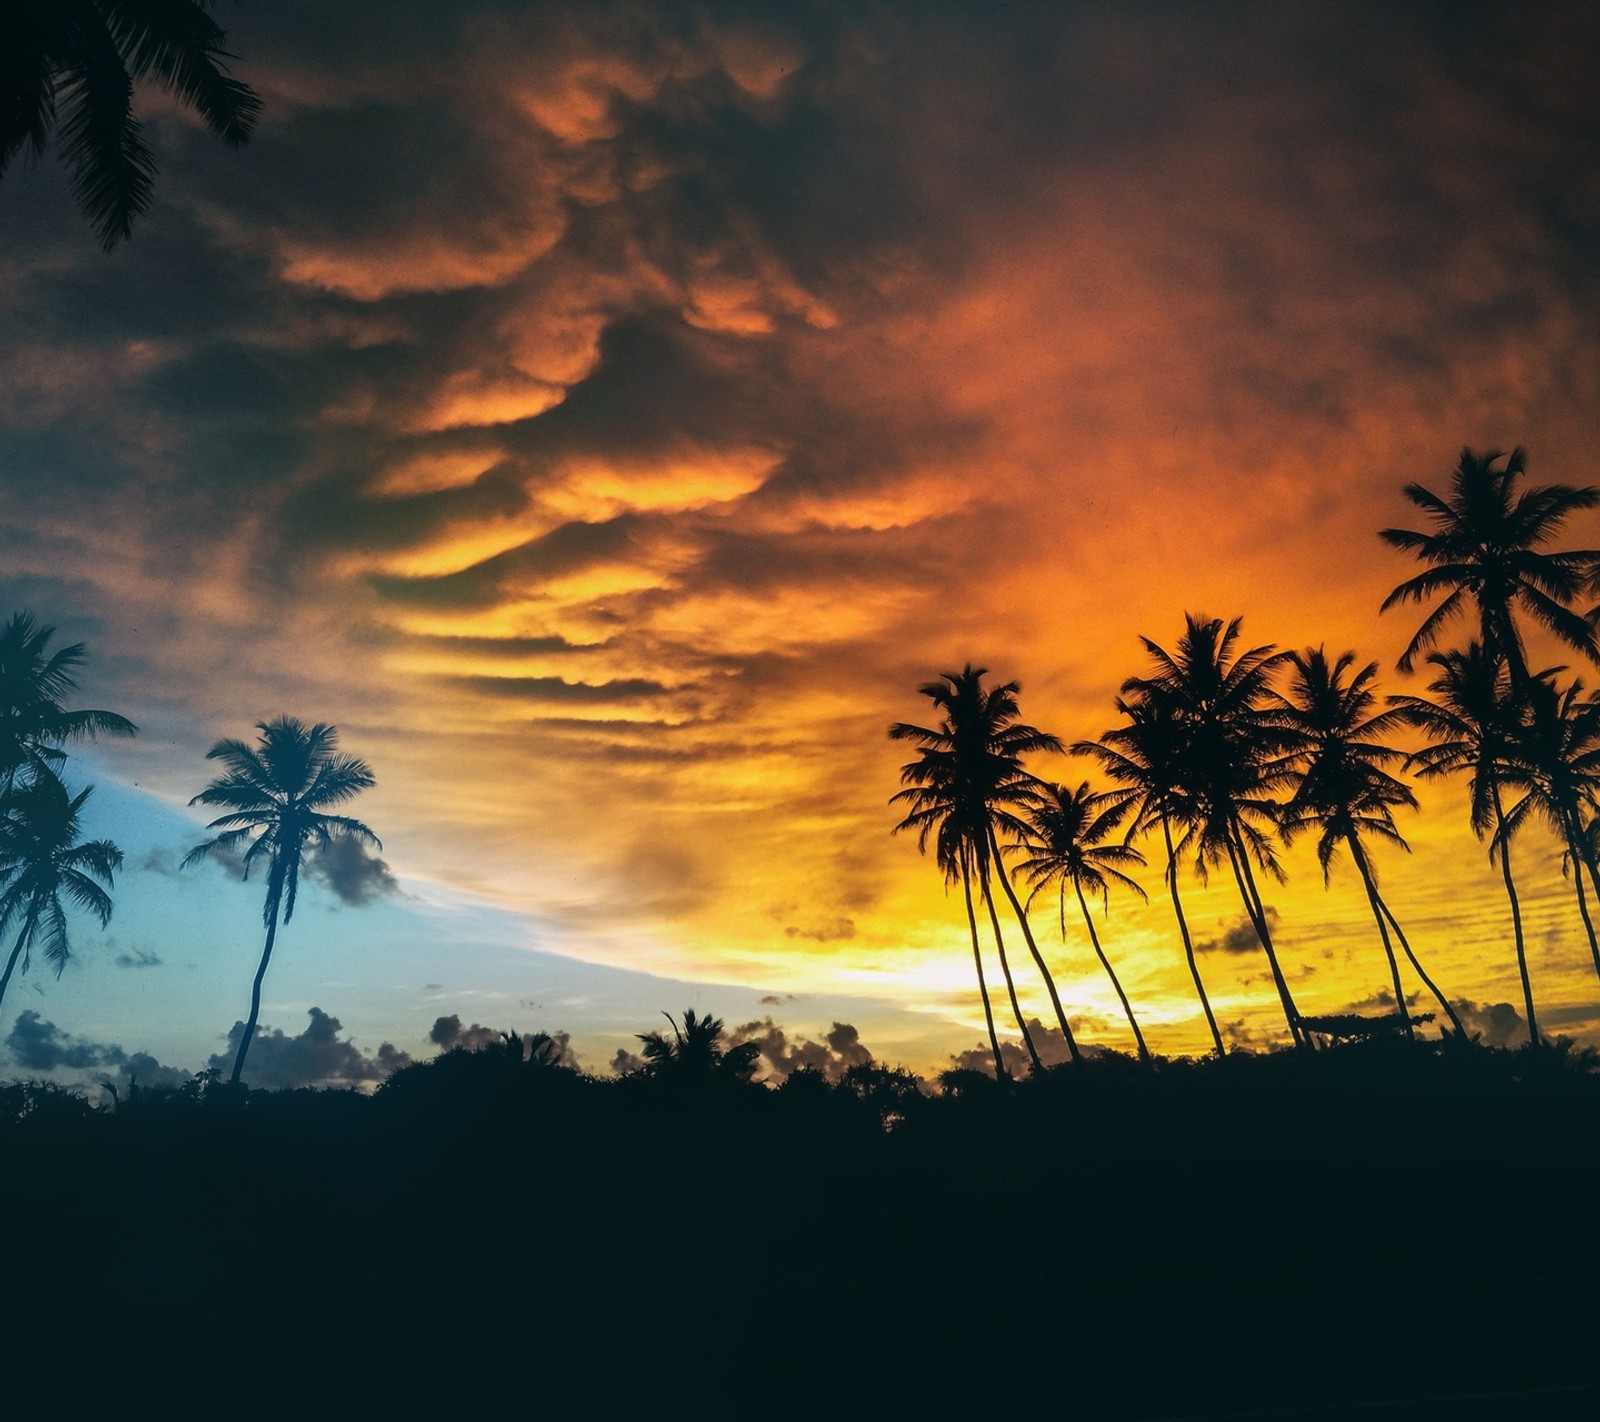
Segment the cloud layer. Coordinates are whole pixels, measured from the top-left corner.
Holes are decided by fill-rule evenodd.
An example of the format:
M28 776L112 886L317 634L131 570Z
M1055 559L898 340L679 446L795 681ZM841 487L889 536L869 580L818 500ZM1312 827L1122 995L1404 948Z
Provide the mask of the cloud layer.
M552 947L598 960L787 988L825 981L975 1018L964 923L930 867L886 834L899 760L884 726L919 716L915 685L970 658L1025 681L1027 717L1075 739L1110 724L1113 688L1141 666L1136 634L1170 640L1185 609L1244 615L1253 639L1355 646L1390 663L1412 627L1376 618L1379 599L1407 571L1373 534L1402 519L1401 483L1443 479L1460 445L1530 444L1538 477L1587 479L1600 400L1592 100L1584 64L1600 22L1576 6L1402 6L1354 24L1344 6L740 6L395 5L379 36L304 2L239 13L229 40L269 107L249 149L226 155L173 112L151 120L163 164L156 211L113 263L94 254L51 167L8 175L1 280L15 337L0 354L3 591L93 640L97 697L148 728L116 761L141 783L187 799L210 740L282 711L335 721L380 777L358 812L385 837L385 860L342 851L309 867L349 904L394 892L393 866L541 913ZM1492 1000L1508 992L1495 888L1449 794L1430 795L1413 865L1385 865L1386 885L1452 990ZM1384 981L1355 901L1324 894L1316 868L1295 859L1279 904L1286 957L1330 954L1302 1006L1332 1009ZM1148 908L1115 904L1107 936L1162 1049L1204 1040L1160 897ZM1548 846L1529 868L1552 994L1593 997ZM1194 903L1214 973L1257 971L1221 884ZM1116 1005L1078 943L1053 947L1075 1005L1116 1028ZM1271 1032L1272 995L1247 977L1219 982L1219 1012ZM315 1015L308 1036L260 1040L261 1066L340 1045Z

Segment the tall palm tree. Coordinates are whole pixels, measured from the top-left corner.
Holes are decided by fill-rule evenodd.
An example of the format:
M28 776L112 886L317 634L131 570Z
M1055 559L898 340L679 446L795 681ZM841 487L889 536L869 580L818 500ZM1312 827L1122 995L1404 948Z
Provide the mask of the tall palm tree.
M1592 660L1600 660L1596 625L1570 608L1573 601L1589 589L1600 566L1600 550L1543 553L1537 550L1572 513L1600 503L1600 489L1556 484L1515 490L1525 470L1525 453L1519 446L1496 468L1502 454L1463 449L1448 494L1441 496L1419 484L1406 484L1404 495L1430 517L1432 532L1387 528L1379 534L1390 545L1413 553L1428 569L1396 587L1383 602L1382 611L1405 602L1423 603L1439 593L1447 594L1415 632L1399 661L1400 669L1410 672L1417 657L1435 647L1444 626L1472 603L1477 615L1479 642L1491 659L1508 663L1513 687L1519 694L1529 681L1522 640L1513 611L1518 610Z
M10 0L7 19L0 26L0 176L25 146L35 158L42 154L59 122L61 156L71 171L73 195L106 251L130 235L133 219L147 210L153 195L154 158L132 106L134 80L152 79L198 114L208 128L234 147L246 141L262 108L259 96L225 69L224 33L209 16L210 0Z
M1280 701L1303 743L1294 757L1294 791L1283 810L1280 823L1286 842L1307 830L1318 830L1317 853L1327 884L1333 858L1341 845L1346 848L1361 878L1390 968L1396 1007L1408 1038L1414 1034L1390 933L1391 924L1408 961L1441 1006L1461 1041L1466 1037L1457 1014L1423 968L1378 889L1377 877L1362 841L1364 837L1380 839L1410 851L1392 818L1396 808L1417 808L1412 790L1389 770L1405 759L1404 753L1379 739L1403 719L1398 709L1379 711L1373 684L1376 662L1354 671L1355 653L1346 650L1331 665L1321 647L1291 654L1288 686Z
M1517 733L1519 710L1507 661L1488 652L1480 642L1472 641L1463 651L1431 652L1426 660L1438 670L1427 689L1432 699L1409 695L1389 697L1398 717L1421 731L1432 743L1408 756L1408 764L1427 779L1460 772L1468 776L1471 823L1479 838L1489 837L1491 862L1499 862L1511 912L1516 953L1531 1044L1540 1042L1528 968L1520 904L1513 877L1510 852L1511 833L1506 821L1502 792L1512 742Z
M930 835L935 841L935 861L948 885L959 882L962 886L975 968L997 1080L1008 1075L1003 1060L984 971L972 894L972 859L948 760L931 756L925 748L918 761L902 768L902 783L908 786L891 798L891 804L900 801L910 804L906 817L891 830L892 835L911 828L917 831L919 852L925 853Z
M219 740L207 753L207 758L221 761L227 771L194 797L190 803L226 807L231 811L206 826L221 833L191 850L182 861L184 868L219 851L232 851L244 845L243 864L246 875L260 861L266 862L265 946L253 984L250 1011L229 1081L237 1085L258 1023L262 983L269 963L280 918L286 924L293 914L302 859L307 847L326 848L336 839L350 837L381 850L381 842L366 824L342 815L326 813L328 807L344 804L375 781L365 761L336 751L337 729L321 722L308 726L296 718L281 717L257 724L258 744L253 748L236 739Z
M974 875L989 909L1002 968L1025 1044L1036 1069L1040 1060L1018 1003L992 899L991 878L998 880L1018 919L1031 956L1046 985L1068 1051L1075 1063L1082 1058L1053 981L1000 855L997 831L1015 834L1023 828L1019 813L1038 800L1040 783L1021 766L1022 755L1063 749L1059 739L1019 720L1018 682L987 687L982 683L988 669L966 665L961 673L948 673L918 689L944 714L936 729L896 722L890 729L891 739L911 741L919 747L918 759L901 768L902 789L890 802L908 801L913 809L896 829L918 828L920 848L933 826L949 823L950 847L969 886Z
M122 865L122 853L110 840L80 841L81 813L92 792L87 788L73 798L54 775L46 772L14 789L0 826L0 881L6 885L0 896L0 937L17 928L17 935L0 979L0 1003L19 964L25 974L30 966L33 947L40 946L59 977L71 955L63 897L98 917L103 929L109 922L113 903L106 889L114 886L114 873Z
M1065 894L1069 883L1073 888L1095 953L1111 982L1132 1030L1141 1062L1150 1066L1150 1053L1122 985L1099 941L1084 890L1099 895L1106 906L1112 882L1128 888L1145 899L1144 889L1118 867L1144 865L1143 855L1126 843L1106 842L1127 813L1126 800L1114 794L1095 794L1086 781L1073 791L1056 784L1045 785L1041 801L1025 813L1025 826L1018 847L1023 856L1016 867L1034 886L1027 904L1052 882L1058 887L1058 905L1063 943L1066 938Z
M1269 644L1234 653L1242 619L1227 622L1186 613L1184 632L1172 654L1148 638L1140 638L1156 665L1150 675L1125 681L1122 691L1127 700L1164 706L1181 732L1176 749L1177 779L1192 809L1191 823L1196 867L1201 874L1227 861L1250 922L1266 956L1293 1041L1302 1047L1311 1045L1275 951L1267 912L1256 882L1253 865L1282 879L1272 840L1279 804L1272 796L1287 780L1288 757L1298 738L1272 705L1271 678L1288 656Z
M1535 677L1526 691L1524 717L1514 726L1502 772L1507 785L1522 796L1507 808L1505 818L1508 834L1530 817L1541 819L1562 839L1565 851L1562 866L1571 868L1578 905L1596 971L1600 975L1600 949L1584 886L1585 870L1596 893L1600 896L1600 861L1590 829L1600 808L1600 703L1583 695L1583 683L1578 679L1563 687L1557 685L1558 669L1549 669Z
M1170 708L1161 702L1131 702L1118 697L1116 705L1128 723L1105 733L1099 741L1080 741L1072 747L1073 753L1092 756L1121 788L1109 792L1108 804L1131 810L1130 836L1159 825L1166 853L1164 873L1190 974L1218 1057L1225 1056L1225 1047L1198 968L1195 950L1178 888L1178 854L1187 843L1196 808L1180 781L1180 756L1185 734ZM1179 839L1175 844L1173 827L1178 827Z
M0 629L0 804L7 800L20 775L44 776L58 771L65 757L61 747L68 742L102 735L131 736L137 732L132 722L119 715L103 710L67 710L61 700L77 686L76 673L87 655L83 642L48 651L55 628L38 624L30 613L18 611Z

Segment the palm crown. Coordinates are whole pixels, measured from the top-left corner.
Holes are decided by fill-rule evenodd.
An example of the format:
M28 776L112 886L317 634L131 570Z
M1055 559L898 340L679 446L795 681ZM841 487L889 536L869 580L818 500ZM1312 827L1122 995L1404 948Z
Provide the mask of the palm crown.
M55 770L66 757L59 747L70 740L91 739L100 734L131 736L137 731L131 720L104 710L66 710L61 699L76 687L76 672L86 656L83 643L76 643L49 653L48 644L56 629L38 624L29 613L17 612L0 629L0 776L7 787L14 784L18 772L28 769L37 775Z
M1058 886L1061 927L1065 935L1065 893L1068 885L1106 900L1113 882L1145 897L1144 889L1121 869L1145 864L1143 855L1128 844L1106 842L1128 813L1126 797L1114 792L1095 793L1086 781L1074 790L1052 784L1045 786L1038 803L1027 812L1021 837L1018 869L1034 885L1028 903L1053 882Z
M1355 653L1346 651L1331 663L1321 647L1290 655L1291 671L1286 692L1279 698L1292 724L1305 739L1294 759L1294 792L1281 811L1280 824L1287 841L1308 829L1320 829L1317 851L1326 878L1336 849L1353 836L1373 835L1406 848L1405 842L1392 822L1395 808L1417 808L1414 793L1389 769L1406 759L1403 752L1377 739L1404 718L1397 709L1378 710L1372 683L1378 668L1373 662L1354 672Z
M322 722L307 726L295 717L282 717L257 724L261 739L255 748L233 738L216 742L206 758L221 761L227 770L189 802L231 809L206 827L222 833L191 850L182 863L186 866L219 851L233 850L249 840L242 856L245 872L264 859L268 867L268 894L264 917L270 925L282 898L285 923L293 916L302 854L308 846L324 848L336 837L350 836L381 850L381 842L369 827L354 818L325 812L375 784L372 773L364 760L336 751L337 729Z
M130 234L133 219L147 209L153 194L154 158L132 109L133 81L150 77L196 112L209 129L234 146L247 140L262 106L256 93L225 70L224 34L209 15L210 0L12 0L0 54L0 174L25 146L35 158L42 153L59 122L62 156L71 171L74 196L106 250Z
M1575 511L1592 507L1600 500L1600 489L1554 484L1515 490L1525 470L1525 452L1517 447L1497 469L1500 453L1463 450L1446 497L1413 482L1404 487L1406 497L1430 516L1431 532L1386 528L1379 535L1391 545L1413 553L1429 568L1395 588L1382 603L1383 610L1404 602L1422 603L1439 593L1447 594L1413 635L1398 664L1410 672L1416 658L1434 647L1444 626L1472 602L1477 606L1480 644L1494 657L1506 659L1519 686L1527 680L1522 643L1512 611L1519 608L1565 643L1599 660L1595 626L1568 605L1590 588L1600 567L1600 550L1543 553L1536 550Z
M7 882L0 899L0 935L20 924L18 942L10 960L13 967L20 951L22 971L27 972L33 947L40 946L59 976L71 956L63 897L99 918L103 928L112 916L112 901L99 881L111 886L123 854L108 840L80 841L81 813L92 792L87 788L73 798L53 775L45 775L14 790L0 828L0 882Z

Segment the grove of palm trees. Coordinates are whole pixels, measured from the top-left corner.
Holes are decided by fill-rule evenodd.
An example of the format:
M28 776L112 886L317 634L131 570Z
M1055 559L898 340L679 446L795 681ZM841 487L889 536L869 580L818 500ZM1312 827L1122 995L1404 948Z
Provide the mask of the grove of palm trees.
M1593 1267L1600 1263L1600 1055L1538 1030L1511 855L1523 826L1541 820L1564 846L1583 949L1600 971L1591 902L1600 898L1600 701L1567 669L1528 670L1524 615L1590 660L1598 553L1542 550L1591 490L1519 486L1523 463L1466 452L1446 496L1408 487L1433 530L1384 534L1428 563L1390 602L1443 594L1407 650L1432 670L1424 692L1387 695L1355 652L1246 645L1240 623L1190 614L1172 646L1144 638L1150 666L1122 684L1112 728L1073 743L1022 721L1018 687L970 664L924 685L935 724L894 723L889 735L916 748L892 803L961 903L986 1029L989 1070L950 1069L932 1083L878 1061L762 1079L761 1047L693 1008L640 1035L636 1064L611 1077L576 1070L550 1035L512 1033L400 1068L375 1092L250 1090L247 1061L279 928L292 920L305 855L342 837L377 845L371 828L341 811L376 778L327 725L281 716L208 751L223 771L192 802L223 811L185 862L230 855L263 875L265 940L230 1078L98 1093L33 1080L0 1087L0 1207L17 1226L10 1265L29 1295L11 1336L19 1364L12 1394L78 1417L136 1395L170 1416L196 1415L249 1380L246 1416L293 1407L416 1415L491 1397L609 1417L712 1380L790 1416L848 1399L912 1416L1043 1406L1104 1418L1365 1415L1374 1409L1437 1417L1576 1414L1592 1404ZM66 707L85 653L21 613L0 632L5 788L0 837L0 926L11 937L0 996L37 950L59 972L69 960L69 909L108 922L121 853L80 826L90 789L71 791L71 742L135 733L124 717ZM1481 1045L1452 1005L1448 946L1414 942L1380 878L1417 803L1407 777L1457 776L1506 894L1506 950L1520 970L1530 1041L1515 1052ZM1392 990L1392 1014L1308 1016L1297 1005L1263 893L1300 837L1312 836L1323 873L1353 875L1371 913L1373 963ZM1173 934L1214 1050L1196 1059L1152 1053L1099 911L1159 871ZM1230 1051L1213 1012L1183 904L1187 887L1211 874L1236 892L1284 1019L1286 1051ZM1088 951L1120 1002L1134 1052L1082 1040L1051 967ZM1047 995L1068 1060L1047 1066L1018 990L1031 970ZM1070 756L1102 779L1051 780L1049 758ZM1441 646L1453 611L1468 625L1464 646ZM1014 1026L1027 1071L1012 1071L1003 1044Z
M1040 1067L1006 955L991 885L998 881L1034 956L1074 1063L1083 1057L1004 867L1008 852L1039 887L1059 879L1065 940L1065 886L1072 881L1096 957L1110 977L1143 1061L1150 1058L1133 1009L1099 940L1082 889L1108 896L1111 882L1145 894L1123 868L1146 862L1134 843L1159 834L1177 934L1218 1057L1227 1051L1206 993L1180 895L1181 874L1229 876L1270 971L1290 1041L1297 1047L1391 1030L1416 1038L1396 946L1437 1008L1445 1042L1463 1047L1467 1030L1380 891L1372 846L1409 849L1394 814L1418 806L1401 772L1466 780L1473 826L1503 878L1530 1048L1542 1044L1511 854L1518 828L1540 819L1560 836L1590 957L1600 978L1600 956L1583 875L1600 896L1593 868L1600 818L1600 703L1563 665L1529 673L1523 618L1568 652L1596 663L1600 588L1600 550L1545 550L1570 514L1600 502L1600 488L1522 485L1525 455L1478 454L1464 449L1446 495L1409 483L1405 496L1428 516L1432 530L1385 529L1382 538L1428 565L1387 597L1383 610L1440 596L1399 659L1403 672L1422 654L1435 672L1425 695L1396 694L1379 703L1376 662L1358 667L1357 653L1241 646L1241 622L1189 614L1173 651L1144 636L1152 670L1124 681L1116 705L1122 723L1071 750L1098 765L1109 786L1068 791L1024 764L1024 757L1063 749L1060 738L1020 721L1017 682L985 686L986 670L970 665L922 688L943 716L936 728L895 723L889 735L920 747L891 802L910 806L896 830L914 830L950 883L961 882L995 1073L1006 1074L984 971L972 895L987 912L1012 1011L1034 1069ZM1278 849L1310 830L1325 878L1343 852L1362 884L1388 969L1393 1020L1346 1014L1309 1018L1296 1006L1260 884L1284 877ZM1437 645L1458 613L1479 633L1457 649Z

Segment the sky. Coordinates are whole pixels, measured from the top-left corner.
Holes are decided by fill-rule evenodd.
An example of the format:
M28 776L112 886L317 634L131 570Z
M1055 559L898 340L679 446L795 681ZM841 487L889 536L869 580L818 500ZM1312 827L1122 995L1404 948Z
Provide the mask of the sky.
M970 662L1020 683L1023 718L1074 742L1112 727L1117 686L1147 668L1140 635L1171 647L1188 612L1243 618L1243 645L1351 648L1382 667L1382 691L1422 691L1393 664L1423 614L1377 609L1412 567L1376 530L1418 524L1402 485L1444 486L1461 449L1527 448L1532 482L1590 483L1600 414L1600 110L1585 57L1600 47L1600 12L1584 4L518 4L285 4L220 7L238 74L266 103L251 143L231 152L154 87L136 96L160 165L154 206L117 251L100 253L52 154L0 182L0 600L89 645L76 703L129 715L141 734L75 755L67 778L96 785L86 827L125 849L111 929L75 921L75 960L59 980L37 965L0 1006L0 1073L180 1074L226 1059L260 949L262 885L175 863L202 835L208 747L282 713L332 723L377 779L351 808L382 837L382 855L321 864L273 957L250 1080L362 1081L487 1028L562 1032L585 1069L625 1065L635 1036L690 1005L767 1040L771 1068L874 1057L936 1072L984 1038L963 910L887 804L908 753L886 727L930 717L920 684ZM1413 852L1379 854L1383 888L1428 969L1489 1040L1514 1040L1520 999L1499 878L1465 824L1463 787L1441 783L1401 825ZM1357 881L1297 848L1267 895L1293 991L1305 1011L1382 1010L1388 974ZM1600 1041L1600 993L1555 844L1532 830L1515 851L1542 1027ZM1115 895L1100 931L1155 1051L1201 1052L1207 1041L1156 870L1149 905ZM1282 1015L1228 884L1184 884L1217 1017L1240 1046L1282 1040ZM1081 930L1042 901L1035 925L1079 1035L1108 1048L1132 1043ZM1041 756L1029 768L1070 785L1096 776L1087 761ZM1024 1010L1052 1020L1044 990L1013 942ZM1600 547L1600 514L1563 529L1561 547Z

